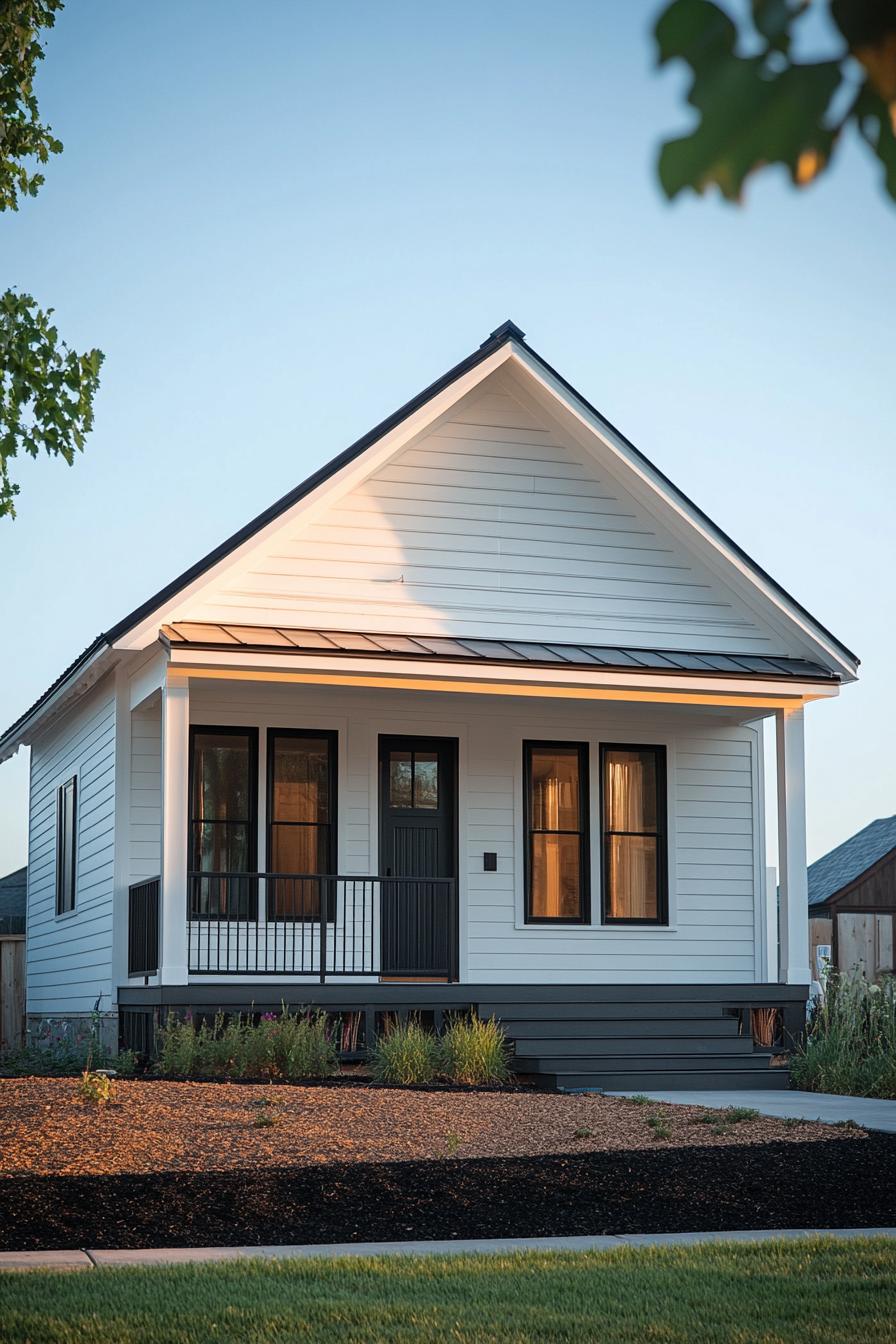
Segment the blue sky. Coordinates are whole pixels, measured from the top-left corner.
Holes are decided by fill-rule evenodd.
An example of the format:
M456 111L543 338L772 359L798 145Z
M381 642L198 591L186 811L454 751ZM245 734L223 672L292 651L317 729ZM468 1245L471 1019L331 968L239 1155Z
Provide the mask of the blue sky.
M0 523L0 615L8 649L0 676L0 719L9 724L92 638L513 317L536 347L863 660L863 680L838 701L808 710L809 849L814 858L875 817L896 812L891 674L896 661L892 337L896 208L886 205L876 165L852 140L834 170L809 192L795 193L777 169L750 184L743 209L692 196L669 206L655 184L657 142L688 124L684 72L655 70L650 32L657 1L561 0L447 4L205 0L70 3L50 37L38 87L42 110L66 146L38 199L0 220L0 286L15 284L56 308L61 332L79 348L97 343L106 353L94 435L73 469L57 461L20 464L20 517ZM27 767L23 753L0 769L0 874L25 861Z

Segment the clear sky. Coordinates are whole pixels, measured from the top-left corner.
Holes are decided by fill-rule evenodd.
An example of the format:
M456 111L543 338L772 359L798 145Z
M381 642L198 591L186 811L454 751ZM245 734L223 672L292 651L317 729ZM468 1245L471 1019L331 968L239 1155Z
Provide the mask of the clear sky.
M793 594L863 658L861 683L808 712L809 851L815 858L875 817L896 812L893 670L896 665L893 319L896 312L896 207L886 205L877 168L855 141L816 188L797 194L776 169L751 184L744 209L692 197L669 206L659 194L653 166L660 137L688 125L684 72L656 72L650 30L659 0L455 0L440 5L398 0L153 0L72 0L51 35L38 86L42 110L66 146L38 199L0 220L0 288L13 283L56 308L61 332L80 349L96 343L106 352L95 432L74 468L48 461L19 465L20 517L0 523L0 618L6 652L0 672L0 719L8 725L98 633L472 349L507 316L515 319L535 346ZM27 765L24 753L0 768L0 874L25 861Z

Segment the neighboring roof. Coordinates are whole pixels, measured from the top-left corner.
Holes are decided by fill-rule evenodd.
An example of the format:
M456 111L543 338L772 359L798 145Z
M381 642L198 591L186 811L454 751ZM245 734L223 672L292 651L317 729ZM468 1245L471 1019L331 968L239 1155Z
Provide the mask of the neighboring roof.
M23 867L0 879L0 933L24 933L27 895L27 867Z
M522 663L545 666L560 664L579 668L617 670L656 670L695 675L717 674L742 677L836 681L835 675L820 665L801 659L750 655L688 652L525 641L419 635L367 633L191 622L180 622L162 627L162 636L171 647L214 649L242 648L248 650L413 659L430 658L455 662Z
M876 820L808 867L809 906L823 904L877 863L892 850L896 850L896 816Z
M513 340L536 364L625 445L691 511L714 531L717 537L837 648L848 661L858 665L858 658L763 569L662 472L644 454L525 341L525 333L511 321L507 321L493 331L481 346L316 472L260 514L101 635L91 645L16 722L0 736L0 748L16 749L15 735L51 698L57 690L98 652L113 645L158 608L311 493L426 404Z

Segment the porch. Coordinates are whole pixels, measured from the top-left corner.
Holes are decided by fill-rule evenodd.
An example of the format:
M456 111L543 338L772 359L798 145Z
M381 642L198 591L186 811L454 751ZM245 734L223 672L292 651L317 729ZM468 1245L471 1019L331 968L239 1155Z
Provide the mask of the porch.
M157 689L131 683L129 928L117 993L121 1016L188 1008L210 1013L317 1004L363 1025L362 1041L389 1015L474 1009L500 1016L526 1070L564 1085L634 1086L677 1073L688 1087L721 1070L734 1082L780 1086L787 1072L768 1068L776 1047L798 1028L808 982L802 771L803 702L830 687L778 669L716 675L660 671L643 650L638 671L585 670L583 650L540 649L568 666L483 664L483 640L467 666L411 677L396 665L408 653L368 660L314 656L229 649L185 650L173 643ZM763 716L775 719L781 900L765 881ZM771 1007L776 1028L762 1045L754 1041L752 1011Z

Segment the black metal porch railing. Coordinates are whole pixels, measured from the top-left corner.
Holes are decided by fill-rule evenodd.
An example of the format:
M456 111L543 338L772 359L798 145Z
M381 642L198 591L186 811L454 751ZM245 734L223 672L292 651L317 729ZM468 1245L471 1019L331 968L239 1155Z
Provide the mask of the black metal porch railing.
M190 872L188 879L188 970L195 975L279 975L316 977L371 976L457 978L457 890L453 879L265 873Z
M159 924L160 878L156 877L129 886L128 958L128 976L157 974L159 963Z

